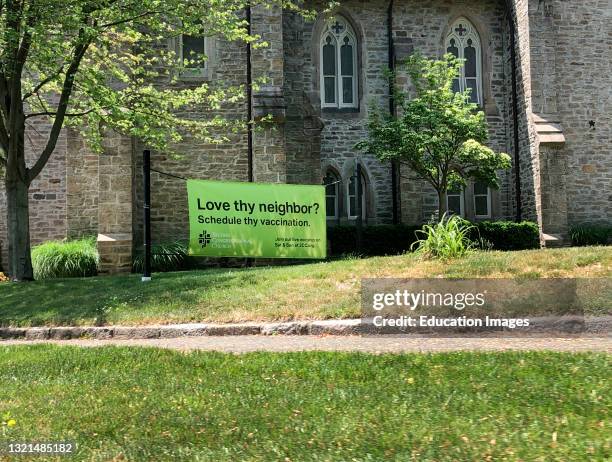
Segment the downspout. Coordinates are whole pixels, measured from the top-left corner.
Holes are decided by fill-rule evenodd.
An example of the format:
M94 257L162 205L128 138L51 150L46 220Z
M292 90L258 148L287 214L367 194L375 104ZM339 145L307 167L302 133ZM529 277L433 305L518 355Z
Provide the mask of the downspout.
M511 62L512 94L513 125L514 133L514 155L515 177L515 191L516 213L516 222L522 221L522 216L521 181L520 174L521 170L520 157L520 146L519 119L518 114L519 110L518 103L517 67L516 45L516 26L513 19L513 11L509 0L506 1L510 33Z
M393 224L399 224L399 202L398 197L400 193L401 184L398 180L399 174L399 165L396 161L392 161L391 165L392 185L392 210ZM395 58L393 34L393 12L394 0L390 0L388 11L388 65L392 73L395 72ZM394 76L391 76L389 80L389 111L392 117L396 115L396 107L394 98L395 84Z
M252 67L251 58L252 52L251 43L248 41L246 51L246 60L247 86L246 90L247 100L247 156L248 182L254 182L253 150L253 112L252 89L253 78L252 77ZM247 2L246 9L247 32L250 37L252 31L251 20L251 7L250 2Z

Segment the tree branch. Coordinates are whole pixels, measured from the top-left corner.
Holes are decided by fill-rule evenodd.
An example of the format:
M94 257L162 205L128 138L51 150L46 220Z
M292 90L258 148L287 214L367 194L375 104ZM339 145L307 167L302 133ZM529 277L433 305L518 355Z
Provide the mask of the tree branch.
M65 65L62 65L59 69L48 76L36 85L33 90L27 93L23 96L22 101L24 101L35 94L37 94L44 86L62 73L64 69Z
M26 22L26 27L23 33L23 36L16 52L14 67L12 73L12 84L10 89L11 101L11 117L15 111L16 113L17 105L22 103L21 98L21 78L30 48L32 36L30 29L36 24L36 15L31 13Z
M25 119L28 119L34 117L47 116L52 117L56 117L58 114L58 112L48 111L41 112L33 113L25 115ZM65 113L63 117L81 117L92 113L96 109L91 109L77 113Z
M55 148L60 133L62 128L68 105L74 84L74 79L79 68L81 62L91 42L91 38L86 38L84 29L81 29L79 36L80 42L77 43L73 57L65 76L62 92L58 103L55 120L54 120L47 144L40 156L32 168L28 170L27 178L29 183L38 176L48 161Z
M156 14L162 14L166 11L158 11L152 10L154 11L147 11L132 17L119 20L101 25L100 24L99 28L103 29L130 22L134 21L138 19Z

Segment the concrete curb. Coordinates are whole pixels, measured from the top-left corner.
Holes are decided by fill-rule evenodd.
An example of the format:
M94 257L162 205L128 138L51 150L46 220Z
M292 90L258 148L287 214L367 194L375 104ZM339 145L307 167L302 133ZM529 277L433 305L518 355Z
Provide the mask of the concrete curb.
M293 322L269 323L219 324L206 324L202 323L162 325L134 326L75 327L0 328L0 339L46 340L91 339L107 340L112 338L117 339L146 339L203 336L271 335L351 335L363 333L361 321L357 320L301 321Z
M362 323L360 319L304 321L269 323L213 324L202 323L140 326L64 327L0 328L0 339L46 340L93 339L103 340L113 339L149 339L211 336L280 335L332 335L397 334L397 330L384 332L367 323ZM560 333L566 334L570 333L577 334L583 333L609 335L612 330L612 316L587 318L577 325L575 319L568 318L565 322L560 323L558 318L552 323L546 318L534 319L534 332L551 334ZM429 334L425 331L413 333L418 335ZM467 333L478 334L475 330Z

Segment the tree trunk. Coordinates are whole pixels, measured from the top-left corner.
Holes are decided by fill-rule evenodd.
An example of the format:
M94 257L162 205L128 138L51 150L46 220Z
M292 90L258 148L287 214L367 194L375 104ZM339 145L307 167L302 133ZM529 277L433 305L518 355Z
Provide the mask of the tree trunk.
M16 169L9 166L6 173L6 190L8 217L8 229L9 275L13 281L28 281L33 280L33 271L31 257L29 222L29 198L28 196L29 186Z
M442 219L447 210L447 192L445 191L440 190L439 192L438 190L438 221L442 221Z

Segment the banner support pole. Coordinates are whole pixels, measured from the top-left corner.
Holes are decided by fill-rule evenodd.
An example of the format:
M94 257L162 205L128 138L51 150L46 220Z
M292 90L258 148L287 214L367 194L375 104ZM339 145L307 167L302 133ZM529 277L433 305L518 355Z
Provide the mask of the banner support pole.
M357 237L357 247L359 253L362 249L362 242L363 238L362 227L363 206L362 201L363 194L362 185L361 178L362 180L362 166L360 161L358 159L356 167L356 176L357 196L356 200L357 204L357 215L356 219Z
M151 209L150 205L151 199L150 172L150 150L143 150L143 178L144 200L143 208L144 216L144 242L143 246L144 254L144 266L141 282L147 282L151 281Z

